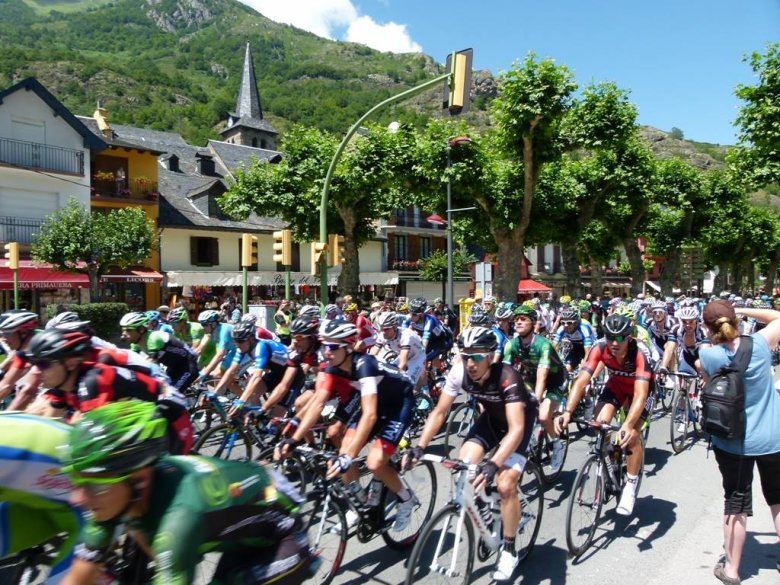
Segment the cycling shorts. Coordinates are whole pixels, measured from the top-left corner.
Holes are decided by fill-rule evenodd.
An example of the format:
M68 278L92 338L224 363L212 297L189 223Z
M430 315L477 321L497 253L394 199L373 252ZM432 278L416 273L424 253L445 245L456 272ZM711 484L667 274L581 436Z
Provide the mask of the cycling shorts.
M444 335L436 338L431 338L426 349L426 360L429 361L437 358L451 349L453 345L453 341L452 337L448 335Z
M380 445L384 453L388 455L393 455L411 422L415 400L411 394L403 397L398 407L394 412L379 416L370 434ZM347 434L353 433L359 422L361 413L359 409L349 422Z
M626 410L630 409L631 403L633 399L633 394L621 393L620 390L610 386L609 381L598 398L595 407L595 412L597 416L604 404L610 404L614 406L616 410L625 406ZM647 420L653 410L654 398L654 393L652 385L640 417L641 422Z
M403 372L406 378L410 380L414 386L420 378L425 368L425 359L420 359L412 362L408 362L406 372Z
M479 416L464 440L477 443L488 453L498 446L509 429L498 427L488 413L484 412ZM537 416L527 417L522 440L514 452L504 463L504 467L513 469L522 474L526 461L526 453L532 436L534 424Z

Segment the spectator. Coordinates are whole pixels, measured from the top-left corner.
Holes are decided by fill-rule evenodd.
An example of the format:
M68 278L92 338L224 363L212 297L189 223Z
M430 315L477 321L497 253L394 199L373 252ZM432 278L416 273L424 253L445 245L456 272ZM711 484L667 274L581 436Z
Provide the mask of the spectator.
M276 325L276 334L285 346L289 346L291 341L290 328L290 324L293 318L291 310L291 301L287 300L282 300L277 311L274 316L274 321Z
M740 585L739 568L746 537L746 518L752 514L752 486L754 465L758 468L764 497L770 508L777 532L780 537L780 432L776 429L780 416L780 395L774 388L771 365L771 354L780 340L780 312L768 309L734 308L729 302L719 299L706 304L703 313L703 320L709 331L713 347L700 350L700 361L706 376L711 376L722 367L730 363L741 342L738 315L756 319L768 323L765 328L751 336L753 344L750 360L744 376L745 402L745 434L743 439L728 440L712 436L712 443L721 475L724 492L724 507L723 530L724 556L715 566L714 575L726 585Z

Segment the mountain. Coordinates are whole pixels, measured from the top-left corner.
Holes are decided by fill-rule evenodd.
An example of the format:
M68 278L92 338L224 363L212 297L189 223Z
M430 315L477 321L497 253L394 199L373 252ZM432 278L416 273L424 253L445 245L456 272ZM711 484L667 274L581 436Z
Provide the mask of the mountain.
M0 0L0 88L5 88L26 77L35 76L75 114L91 115L100 100L112 122L159 130L176 131L192 144L204 144L208 138L219 138L218 133L235 104L246 42L250 42L264 115L280 133L294 123L303 123L341 134L374 105L387 98L442 73L444 67L427 55L382 53L362 45L328 40L268 19L236 0ZM641 131L659 157L680 156L704 169L722 166L727 147L676 139L669 133L645 126ZM444 84L374 115L372 121L384 124L394 121L416 124L433 115L440 115ZM479 71L474 74L471 111L463 117L479 132L489 126L487 108L497 93L497 81L489 71Z

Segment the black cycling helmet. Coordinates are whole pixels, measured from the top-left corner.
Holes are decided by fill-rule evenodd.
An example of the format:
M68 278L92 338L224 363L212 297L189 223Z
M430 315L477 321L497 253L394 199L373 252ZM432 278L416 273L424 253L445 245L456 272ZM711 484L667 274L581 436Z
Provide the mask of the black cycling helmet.
M607 317L604 324L604 331L607 336L624 336L628 335L632 332L633 328L631 321L627 316L615 313Z
M313 336L318 333L319 323L319 319L315 317L305 316L299 316L292 321L289 327L290 335L300 335Z
M427 306L427 302L425 298L419 297L412 299L409 303L409 312L412 314L417 314L425 312Z
M34 361L38 360L45 361L56 361L75 356L82 355L89 351L91 347L91 337L83 331L54 328L40 332L33 336L25 353Z
M475 305L471 310L468 319L470 325L475 326L481 326L485 327L490 325L490 316L481 306Z
M562 321L580 321L580 315L578 310L573 308L567 308L562 311L560 316Z
M460 350L479 349L489 351L494 351L498 345L497 337L491 329L484 327L473 326L465 330L458 338L458 346Z
M241 321L234 325L231 335L234 341L238 343L243 342L251 338L256 337L256 328L254 324L248 321Z

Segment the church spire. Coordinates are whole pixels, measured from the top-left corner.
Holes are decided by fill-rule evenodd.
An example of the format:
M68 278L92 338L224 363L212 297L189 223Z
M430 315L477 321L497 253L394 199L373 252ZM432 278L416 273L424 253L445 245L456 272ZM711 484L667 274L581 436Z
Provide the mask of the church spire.
M245 57L239 94L237 100L235 112L238 118L245 117L259 119L263 118L261 106L251 54L249 42L246 45Z

